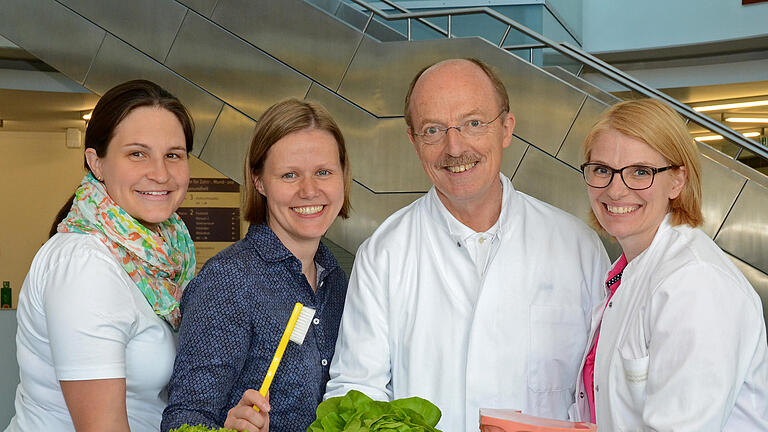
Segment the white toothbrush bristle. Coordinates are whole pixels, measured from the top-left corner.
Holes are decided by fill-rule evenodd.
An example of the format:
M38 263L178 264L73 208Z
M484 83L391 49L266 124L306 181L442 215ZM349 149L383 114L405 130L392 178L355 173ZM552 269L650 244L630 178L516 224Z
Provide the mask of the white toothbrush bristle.
M300 313L295 326L290 336L290 341L294 342L300 345L302 344L309 329L316 311L314 309L307 307L303 307Z

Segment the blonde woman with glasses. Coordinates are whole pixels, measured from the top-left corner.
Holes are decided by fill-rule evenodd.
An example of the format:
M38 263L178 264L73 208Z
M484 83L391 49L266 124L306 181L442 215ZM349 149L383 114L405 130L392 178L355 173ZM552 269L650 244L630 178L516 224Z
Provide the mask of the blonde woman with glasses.
M681 118L669 107L655 99L621 102L604 113L585 140L582 170L596 223L619 242L623 252L605 278L606 300L593 311L591 336L579 376L575 404L571 413L575 420L590 421L607 431L768 431L768 350L761 300L747 280L726 255L701 229L701 172L698 151Z

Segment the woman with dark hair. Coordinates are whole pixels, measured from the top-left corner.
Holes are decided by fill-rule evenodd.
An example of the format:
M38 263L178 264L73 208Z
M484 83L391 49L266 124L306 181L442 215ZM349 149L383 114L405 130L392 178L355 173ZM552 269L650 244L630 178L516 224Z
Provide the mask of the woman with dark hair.
M193 127L191 118L179 100L153 82L138 80L118 85L104 94L95 108L85 134L85 177L55 222L56 231L36 254L21 290L18 306L17 355L21 380L16 392L15 415L6 431L157 431L165 403L165 387L170 377L175 353L174 335L180 320L178 301L195 268L194 247L186 227L175 212L185 197L189 179L187 156L192 147Z
M315 410L324 395L346 293L346 277L328 248L319 241L338 216L347 218L349 209L350 168L342 134L334 121L325 109L314 103L291 99L271 106L260 119L245 163L243 216L251 224L246 237L210 259L189 286L182 299L183 320L180 332L178 355L169 387L169 402L163 416L162 432L186 423L253 431L266 431L270 426L277 431L305 431L315 418ZM291 344L285 353L272 383L268 404L257 391L268 370L286 324L296 301L317 311L302 346ZM262 409L260 413L252 408L254 403Z
M701 170L698 150L681 117L669 106L657 100L643 99L617 103L602 115L585 140L583 172L595 222L618 241L623 253L605 277L605 302L593 311L591 338L580 372L572 418L596 423L600 431L734 431L768 431L768 347L760 297L727 255L698 227L702 222Z

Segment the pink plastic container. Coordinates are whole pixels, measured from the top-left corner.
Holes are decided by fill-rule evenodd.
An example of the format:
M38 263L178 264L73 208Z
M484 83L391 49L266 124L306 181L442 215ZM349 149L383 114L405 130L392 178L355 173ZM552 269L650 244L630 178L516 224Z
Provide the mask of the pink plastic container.
M597 426L593 424L584 422L574 422L551 419L527 415L515 410L491 409L482 408L480 411L480 430L483 432L569 432L567 431L593 432L597 432Z

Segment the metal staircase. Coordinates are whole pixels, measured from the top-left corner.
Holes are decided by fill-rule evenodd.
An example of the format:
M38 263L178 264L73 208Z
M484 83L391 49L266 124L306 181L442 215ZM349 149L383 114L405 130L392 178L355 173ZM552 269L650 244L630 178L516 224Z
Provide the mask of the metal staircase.
M211 166L241 182L242 163L257 119L270 104L291 96L320 102L335 116L347 139L353 175L351 219L335 223L326 237L352 253L390 213L419 197L431 186L406 135L402 115L404 94L413 75L424 66L448 57L477 57L496 67L507 87L517 123L514 142L505 152L502 171L512 179L516 188L586 219L589 205L578 167L580 161L579 146L596 116L615 99L561 68L540 68L511 53L546 47L616 79L639 92L669 101L686 117L726 137L757 157L768 160L768 153L752 141L696 113L687 113L686 106L638 82L572 46L552 42L503 16L495 17L508 26L500 43L476 37L411 40L410 23L436 16L447 17L469 13L470 9L387 14L362 1L354 0L355 7L333 0L189 0L0 0L0 34L99 95L119 82L136 78L152 79L178 96L191 110L197 126L193 153ZM763 174L703 144L705 231L733 258L764 299L764 310L768 308L768 180ZM504 46L512 29L536 40L537 44ZM405 35L389 27L389 21L405 21ZM489 8L472 8L471 13L493 14ZM618 247L606 240L609 250L615 256Z

